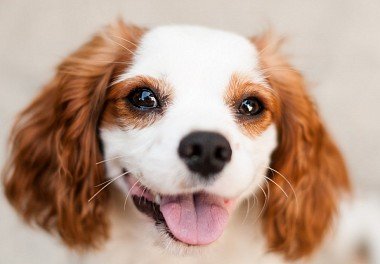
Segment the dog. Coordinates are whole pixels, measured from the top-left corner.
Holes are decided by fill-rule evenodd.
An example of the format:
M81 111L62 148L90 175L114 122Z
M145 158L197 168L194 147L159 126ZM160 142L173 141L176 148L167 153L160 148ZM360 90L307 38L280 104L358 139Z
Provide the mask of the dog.
M281 263L309 259L320 247L332 223L342 197L350 192L350 184L343 158L326 130L308 93L301 73L292 67L280 50L282 41L269 32L249 38L223 31L195 26L172 25L148 29L118 21L104 29L59 64L54 77L28 107L20 113L11 133L9 159L4 170L4 188L7 199L26 222L36 224L56 237L84 263Z

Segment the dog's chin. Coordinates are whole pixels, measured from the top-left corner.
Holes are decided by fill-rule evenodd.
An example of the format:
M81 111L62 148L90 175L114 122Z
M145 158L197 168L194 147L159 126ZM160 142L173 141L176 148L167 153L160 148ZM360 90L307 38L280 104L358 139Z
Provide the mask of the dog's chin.
M233 209L236 201L203 191L180 193L174 195L159 193L142 185L133 175L129 174L125 176L125 180L129 188L129 196L137 210L149 218L160 234L160 240L159 244L173 253L178 254L187 254L193 252L197 252L216 242L222 234L228 222L230 214Z

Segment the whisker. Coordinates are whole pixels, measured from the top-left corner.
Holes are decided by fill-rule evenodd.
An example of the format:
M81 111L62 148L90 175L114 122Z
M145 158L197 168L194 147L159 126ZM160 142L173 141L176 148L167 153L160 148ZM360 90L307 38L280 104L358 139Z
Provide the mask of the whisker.
M272 171L272 173L274 172L281 176L287 183L290 187L294 195L296 204L297 212L298 210L299 205L298 201L298 198L296 194L295 190L289 180L282 174L276 170L270 167L267 167L268 169Z
M127 201L132 190L136 185L136 184L140 183L140 181L138 178L137 180L132 186L128 192L125 199L123 209L124 207L124 212L126 208Z
M112 39L107 36L106 37L107 39L114 43L123 48L129 52L133 55L135 56L135 53L134 52L123 45Z
M105 159L96 163L96 165L108 162L114 160L122 158L127 157L127 155L119 155L121 156L112 157L114 158ZM146 144L134 149L135 150L132 150L136 152L148 147L151 143L152 142L147 142Z
M244 224L248 216L250 208L250 200L249 202L250 198L251 197L247 197L246 202L247 200L247 208L245 216L243 220L242 224Z
M102 183L95 185L94 188L100 187L101 186L113 180L115 178L110 178L112 179L109 179L105 181ZM119 177L118 175L117 177Z
M265 197L264 205L263 206L256 220L255 219L255 223L261 216L265 208L266 208L269 197L264 190L260 184L258 184L259 187L262 191Z
M259 204L259 201L255 193L253 193L254 202L253 207Z
M266 176L264 176L265 178L266 179L270 181L276 185L284 194L286 197L287 199L288 197L288 196L286 192L284 191L282 187L273 180Z
M102 183L99 184L94 186L94 188L99 187L115 179L116 180L122 176L125 176L123 175L118 175L120 176L113 177L109 179L108 179ZM128 173L133 172L131 171L133 170L129 170L129 171L126 172Z
M252 196L254 200L253 201L253 205L250 205L250 198L252 197L249 197L246 199L247 203L247 210L243 221L242 223L243 225L248 217L249 213L249 211L253 208L251 207L255 207L258 203L258 199L254 191L252 194L254 196Z
M88 201L88 203L90 202L102 191L113 182L120 178L121 177L129 173L129 170L128 172L124 172L124 173L116 177L110 181L103 187L92 196Z
M270 194L270 190L268 181L264 178L267 190L268 190L268 200L269 202Z
M137 48L139 47L134 43L130 41L129 40L116 35L112 35L113 37L123 40L136 47Z
M107 159L97 162L96 161L96 165L97 165L110 161L121 158L125 157L125 155L121 155L123 156L118 156L111 158Z

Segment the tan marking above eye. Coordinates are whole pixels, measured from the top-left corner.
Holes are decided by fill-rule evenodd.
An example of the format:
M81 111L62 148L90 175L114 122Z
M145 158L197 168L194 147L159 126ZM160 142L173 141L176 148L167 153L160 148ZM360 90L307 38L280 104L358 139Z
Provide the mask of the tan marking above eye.
M279 107L278 97L275 91L269 87L259 84L253 83L248 77L234 73L231 78L225 96L225 102L230 108L235 117L236 121L250 136L254 136L258 135L266 129L275 119L278 115ZM239 108L244 100L256 98L263 108L261 112L256 115L245 115L239 112Z
M102 121L102 126L111 126L116 125L123 128L127 127L130 128L143 128L152 124L162 116L166 108L172 102L172 87L163 79L158 79L147 76L136 76L117 83L112 87L109 90L107 97L107 101ZM129 102L128 97L134 89L150 89L155 95L159 103L160 107L154 108L150 110L142 110L135 107Z

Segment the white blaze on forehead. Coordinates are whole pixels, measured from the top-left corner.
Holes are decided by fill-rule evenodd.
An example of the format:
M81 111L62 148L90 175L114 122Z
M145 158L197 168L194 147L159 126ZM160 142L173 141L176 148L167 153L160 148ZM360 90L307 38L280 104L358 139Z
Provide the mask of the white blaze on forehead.
M275 127L271 126L258 137L252 138L245 134L235 119L230 109L225 102L225 97L231 77L236 73L243 75L245 79L249 78L254 83L266 83L259 71L258 53L255 47L248 39L232 33L192 26L167 26L154 29L146 33L142 38L136 51L133 63L120 77L119 82L135 76L144 75L159 79L163 79L171 86L172 100L170 105L160 119L148 126L141 129L102 129L101 134L105 149L106 157L123 156L124 164L121 159L115 161L132 171L137 175L141 175L144 182L158 192L165 194L179 194L183 188L200 188L193 185L192 179L185 164L178 156L178 145L184 136L196 130L205 131L213 131L221 134L227 138L233 151L232 159L225 167L217 182L207 188L213 193L225 197L235 197L241 194L242 190L247 189L256 178L260 181L262 172L269 163L270 155L276 144L276 134ZM187 185L182 188L180 183Z
M249 40L241 36L228 32L193 26L164 26L149 31L142 39L136 52L136 56L133 65L121 78L120 80L137 75L147 75L158 78L165 78L175 87L185 87L188 89L194 89L196 88L215 92L216 89L220 90L220 87L225 87L234 72L238 72L245 73L252 77L252 80L258 82L263 81L257 69L258 63L257 51Z
M174 106L167 112L166 116L177 123L179 115L191 122L180 128L185 130L190 128L218 130L224 124L230 120L230 111L225 104L224 99L231 76L235 73L242 74L257 83L264 82L258 69L258 54L256 48L248 39L232 33L194 26L164 26L152 30L146 33L141 40L132 65L121 77L120 81L133 76L142 75L163 79L171 85L173 89Z

